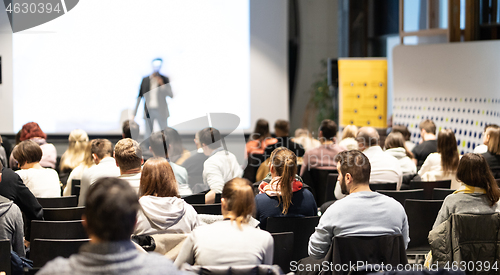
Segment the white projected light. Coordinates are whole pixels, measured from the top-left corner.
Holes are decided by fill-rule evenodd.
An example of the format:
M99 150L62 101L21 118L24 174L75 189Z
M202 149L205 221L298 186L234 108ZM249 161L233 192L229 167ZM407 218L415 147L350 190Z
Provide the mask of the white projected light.
M134 109L142 78L153 72L152 59L162 58L163 62L160 73L169 78L174 97L167 99L170 115L168 122L170 126L211 113L232 113L240 118L239 128L250 128L250 75L249 0L151 0L135 1L113 0L86 0L80 2L67 14L47 23L13 35L14 115L14 130L18 131L25 122L37 121L44 131L50 133L67 133L78 127L90 133L121 133L120 119L130 115L129 111ZM143 126L143 100L135 120Z

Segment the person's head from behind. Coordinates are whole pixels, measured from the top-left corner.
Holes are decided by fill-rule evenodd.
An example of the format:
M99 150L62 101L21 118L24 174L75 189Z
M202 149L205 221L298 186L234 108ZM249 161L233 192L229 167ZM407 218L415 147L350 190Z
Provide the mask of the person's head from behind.
M221 199L222 214L223 214L225 218L228 218L232 221L236 221L239 227L243 223L247 223L250 217L253 213L255 208L255 199L251 184L247 179L239 178L235 178L225 183L223 189Z
M376 129L372 127L363 127L358 130L356 137L356 139L358 143L358 147L360 151L362 151L370 147L374 146L378 146L379 144L380 137Z
M169 158L169 151L170 147L169 140L166 135L164 131L160 131L152 133L149 139L150 143L150 149L155 157L162 157Z
M405 144L405 140L403 136L400 132L396 132L392 131L387 137L385 141L385 146L384 144L385 149L402 148L404 148L405 152L408 157L413 158L413 154L406 148Z
M209 156L214 150L222 146L220 132L216 129L212 127L208 127L203 129L200 131L200 141L205 154L205 155Z
M142 150L138 142L130 138L126 138L117 142L116 147L115 145L114 155L116 163L122 173L127 171L139 169L138 173L143 163L143 157Z
M178 185L173 171L170 164L165 158L159 157L154 157L146 161L143 167L141 175L139 191L139 196L175 197L180 197L178 193Z
M288 137L289 135L289 122L285 120L277 120L275 123L274 127L275 129L275 133L276 137Z
M422 121L419 125L419 127L421 132L421 136L424 141L429 140L431 140L429 138L433 139L435 138L436 130L436 126L432 120L427 119L427 120Z
M85 151L89 142L89 138L87 134L84 130L78 129L74 129L70 134L68 139L69 143L68 151L66 151L61 159L60 170L73 169L81 163L84 157Z
M496 155L500 155L500 128L489 128L486 135L488 140L487 143L488 151L492 154Z
M357 126L353 125L349 125L345 126L342 132L342 139L349 138L356 138L356 137L358 130Z
M105 139L95 139L91 141L91 151L93 159L95 164L99 164L101 160L107 157L111 157L113 154L113 148L112 144L109 140Z
M81 129L76 129L72 131L71 131L68 138L69 144L69 149L73 148L74 150L83 151L86 147L89 140L88 134L83 130Z
M438 135L437 144L437 152L441 154L441 163L442 169L446 175L456 171L459 161L459 157L456 139L454 133L451 129L444 129L439 131Z
M43 132L39 125L35 122L30 122L25 124L24 124L21 130L20 137L20 141L22 141L34 138L41 138L46 139L47 135Z
M287 215L288 211L289 206L290 208L293 193L292 192L292 182L294 181L297 170L297 159L295 153L285 147L279 147L274 150L271 154L270 158L269 169L273 178L280 177L278 183L277 183L282 193L277 196L279 201L283 205L283 209L282 213Z
M164 61L160 58L156 58L152 60L152 66L154 73L158 73L160 70L162 66L163 62Z
M131 138L137 140L139 136L139 126L135 121L131 120L127 120L123 122L122 127L122 137L125 138Z
M321 142L329 141L333 141L337 134L337 125L334 121L329 119L326 119L321 122L318 132L319 137Z
M43 153L39 145L31 140L25 140L20 143L13 148L12 154L15 160L17 160L19 167L23 169L30 165L32 165L40 162Z
M91 239L98 242L111 242L129 240L135 226L137 212L139 208L138 196L127 181L116 178L106 177L99 179L93 184L89 188L86 198L86 206L82 218L84 226Z
M367 185L369 184L371 169L371 165L368 159L361 151L354 150L340 152L336 157L335 160L337 163L337 168L339 173L338 180L340 184L341 188L343 194L347 195L351 193L357 186L362 185Z
M169 156L170 160L175 162L182 156L184 148L182 143L182 139L178 131L173 128L169 127L168 127L164 129L164 132L168 142L169 148Z
M485 159L482 155L473 153L466 153L460 160L457 170L456 176L458 180L470 186L478 187L482 188L486 190L486 195L489 201L491 206L492 206L499 200L500 196L500 191L497 182L493 176Z
M268 121L264 119L259 119L256 124L254 131L251 138L252 140L256 140L258 139L262 140L270 136L269 125Z
M392 132L396 133L400 133L402 134L405 141L409 141L411 137L411 134L407 127L403 125L394 125L392 129Z

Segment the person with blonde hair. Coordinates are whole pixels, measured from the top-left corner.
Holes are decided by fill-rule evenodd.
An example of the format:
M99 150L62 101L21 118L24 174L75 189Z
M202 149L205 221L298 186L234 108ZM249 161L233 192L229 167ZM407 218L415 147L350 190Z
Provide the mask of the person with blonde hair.
M500 128L495 128L491 127L487 129L485 137L485 142L487 145L487 152L483 153L482 155L486 160L490 169L493 174L494 178L499 179L500 177Z
M269 168L272 177L269 182L263 180L259 185L259 194L255 197L256 205L256 212L255 216L260 222L260 228L266 228L266 222L268 217L286 216L313 216L317 215L317 206L314 197L310 191L303 188L303 183L296 177L297 171L297 157L292 151L284 147L279 147L271 153Z
M68 179L70 172L84 161L85 150L87 146L89 139L88 134L84 130L78 129L74 129L70 134L68 138L69 143L69 147L64 153L61 158L59 166L59 176L64 188Z
M92 153L92 142L88 142L85 148L84 155L84 156L81 163L76 167L72 170L67 180L65 187L64 186L63 196L71 196L72 192L72 181L75 180L81 180L84 172L89 168L95 165L93 160Z
M225 183L222 193L221 206L224 220L205 226L201 226L195 229L187 238L183 245L179 254L174 263L179 268L185 263L193 265L205 265L218 266L223 265L227 266L268 264L269 265L273 263L273 237L267 232L250 226L248 222L254 210L255 206L253 190L248 180L240 178L235 178Z
M298 144L302 145L302 146L306 152L309 150L316 148L320 146L321 146L321 142L318 140L312 137L312 136L308 129L304 128L299 128L295 130L295 135L293 139L292 137L292 141Z
M345 126L342 132L342 139L339 143L339 146L343 146L344 147L348 149L346 150L357 150L358 148L358 143L355 138L356 138L357 133L358 129L355 125L349 125Z
M192 206L181 199L179 195L177 182L170 164L165 158L159 157L155 157L147 160L143 167L140 179L139 196L139 202L142 208L138 211L137 222L134 232L135 235L165 233L189 233L199 224L196 211Z

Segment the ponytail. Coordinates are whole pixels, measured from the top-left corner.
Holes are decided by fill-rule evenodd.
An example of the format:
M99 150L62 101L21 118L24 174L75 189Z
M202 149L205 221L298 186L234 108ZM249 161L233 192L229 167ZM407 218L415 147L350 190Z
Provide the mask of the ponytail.
M242 223L248 223L249 217L253 214L255 207L255 203L253 190L250 182L246 179L239 178L235 178L225 183L222 193L222 197L225 201L227 206L227 214L225 214L231 221L235 221L240 229Z
M283 206L282 213L286 215L290 206L292 203L292 198L293 194L292 189L292 185L296 175L297 171L297 162L296 157L294 153L288 149L284 147L279 147L272 152L271 156L271 160L272 164L275 169L277 174L281 177L278 183L280 187L281 193L277 195L279 203Z

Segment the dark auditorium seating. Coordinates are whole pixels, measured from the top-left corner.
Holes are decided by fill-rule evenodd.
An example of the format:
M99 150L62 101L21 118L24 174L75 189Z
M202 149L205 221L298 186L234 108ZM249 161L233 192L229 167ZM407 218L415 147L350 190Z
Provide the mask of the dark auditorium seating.
M260 166L265 160L265 155L261 154L249 154L247 161L247 166L246 166L242 177L248 179L251 183L256 182L256 177L257 171Z
M34 240L35 238L44 239L84 239L89 238L80 220L74 221L45 221L33 220L31 223L31 233L30 240Z
M42 198L37 198L38 201L43 208L57 208L72 207L76 207L78 204L78 200L76 196L71 196L67 197L62 197Z
M433 189L436 188L445 188L450 189L451 184L451 180L444 180L442 181L411 181L410 184L410 189L424 189L424 199L429 199L429 200L433 198Z
M328 175L328 176L326 184L327 184L325 194L325 202L333 201L336 200L334 193L338 177L338 173L332 173ZM319 203L318 206L320 206Z
M85 210L84 206L80 207L76 207L60 208L45 208L43 209L44 219L46 221L62 221L81 220Z
M201 193L197 194L190 195L183 197L184 201L190 204L204 204L205 202L205 195L204 193Z
M198 214L205 214L218 215L222 215L221 208L221 204L219 203L217 204L192 204L192 205Z
M396 190L397 188L397 183L370 183L369 186L372 191L383 190Z
M35 238L31 243L31 248L30 257L33 262L35 268L43 267L47 262L59 256L65 257L66 258L73 254L78 253L80 246L84 244L89 242L89 239L77 239L65 240L45 239L41 239Z
M393 198L399 202L404 206L405 201L408 199L420 199L418 200L424 199L424 190L422 189L416 189L414 190L402 190L398 191L392 190L381 190L375 191L380 193Z
M10 250L11 252L10 245L10 241L8 240L0 240L0 272L4 272L8 275L12 274L11 273L11 265Z
M310 236L314 233L315 229L319 222L320 217L316 216L311 217L269 217L267 220L267 225L265 230L271 233L292 232L294 233L294 246L292 260L298 261L303 258L308 256L308 244Z
M284 232L280 233L273 233L271 234L273 238L274 242L273 264L278 265L284 272L288 273L290 268L290 262L292 262L294 233L292 232Z
M75 179L73 179L71 183L72 184L71 195L77 197L77 202L79 197L80 192L81 180Z
M430 249L430 246L427 239L429 231L431 230L443 202L442 200L417 200L407 199L404 206L408 219L410 241L408 245L407 252L408 255L426 255Z
M214 203L219 204L217 203L221 203L221 197L222 199L221 195L223 194L219 193L216 193Z
M443 188L434 188L433 191L433 199L436 200L444 200L448 195L452 194L455 190Z
M317 205L321 205L328 200L326 200L327 182L329 174L334 173L338 174L338 171L334 169L333 170L315 169L309 169L304 172L305 173L301 176L305 184L309 185L316 201Z

